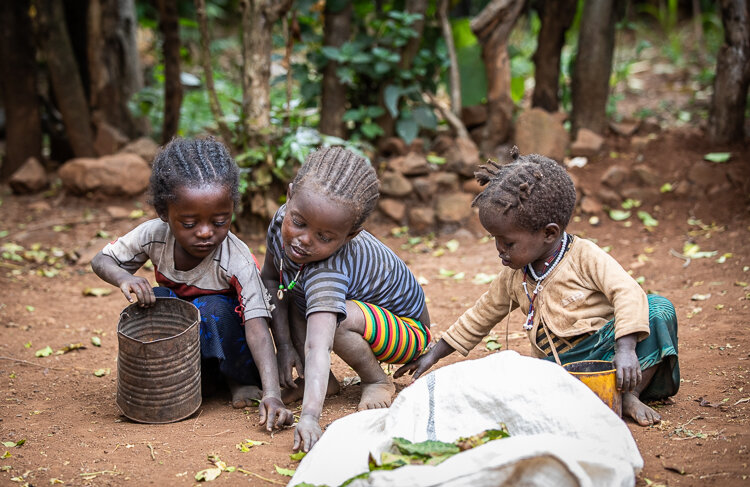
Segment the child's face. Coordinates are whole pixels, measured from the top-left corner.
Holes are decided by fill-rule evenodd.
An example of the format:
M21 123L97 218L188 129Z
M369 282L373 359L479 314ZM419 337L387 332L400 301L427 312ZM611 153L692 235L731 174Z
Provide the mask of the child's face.
M175 252L175 260L180 260L184 263L191 263L196 265L212 252L221 244L228 234L234 206L229 187L214 184L198 187L181 186L176 190L176 200L169 204L166 215L160 215L161 219L168 223L176 241Z
M480 221L483 226L495 239L495 243L498 253L503 265L515 269L521 269L529 263L541 264L551 255L553 255L556 249L555 245L560 234L557 224L551 224L541 230L534 232L518 227L512 211L506 214L480 209L479 214Z
M355 216L354 211L343 204L330 199L305 188L299 188L288 201L287 208L282 224L282 238L286 255L294 262L301 265L326 259L334 253L358 233L359 229L352 230Z

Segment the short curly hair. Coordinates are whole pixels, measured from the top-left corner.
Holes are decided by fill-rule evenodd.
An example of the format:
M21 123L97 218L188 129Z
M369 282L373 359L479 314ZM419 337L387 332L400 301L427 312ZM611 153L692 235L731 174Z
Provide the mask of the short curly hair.
M374 169L366 159L345 148L336 146L318 149L310 154L298 172L292 184L291 197L298 189L308 188L333 200L344 204L353 209L355 213L355 219L353 229L359 228L375 209L379 196L379 183Z
M236 209L240 201L239 184L239 170L225 145L212 137L191 139L174 138L160 150L154 160L150 182L150 202L160 216L167 213L168 205L176 199L177 190L182 187L200 187L206 185L217 184L228 188Z
M567 227L576 204L576 192L574 184L564 168L549 158L536 154L520 156L518 148L514 146L510 151L511 162L503 165L490 161L485 165L480 166L481 171L476 172L475 176L481 185L487 186L474 200L471 205L486 211L501 211L504 215L513 210L514 221L520 228L533 232L539 231L550 223L555 223L563 230Z

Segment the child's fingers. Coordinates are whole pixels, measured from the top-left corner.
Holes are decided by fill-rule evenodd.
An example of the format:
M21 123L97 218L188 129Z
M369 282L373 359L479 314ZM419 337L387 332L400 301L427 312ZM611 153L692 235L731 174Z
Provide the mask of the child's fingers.
M417 365L413 362L406 364L402 366L394 372L393 376L394 378L398 378L405 374L407 372L412 371L412 373L415 365Z
M259 406L259 423L257 424L261 425L265 423L266 422L267 412L265 402L264 404L262 400Z
M127 300L131 303L135 302L135 299L132 297L131 292L131 288L129 284L125 283L120 286L120 289L123 294Z
M300 448L302 441L301 437L299 433L299 430L295 429L294 437L293 450L295 452L300 450Z
M623 390L623 384L624 380L623 376L623 372L622 368L617 367L619 368L616 368L616 388L621 391Z

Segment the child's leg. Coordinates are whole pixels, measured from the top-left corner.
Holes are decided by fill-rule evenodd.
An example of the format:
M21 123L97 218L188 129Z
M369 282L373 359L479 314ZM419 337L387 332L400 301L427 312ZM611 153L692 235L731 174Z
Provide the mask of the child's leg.
M304 364L305 356L304 348L306 337L307 326L305 317L296 306L291 306L289 312L290 332L292 343ZM282 390L281 398L284 404L289 404L298 400L302 399L304 392L304 379L299 377L295 380L296 388L286 388ZM326 392L326 396L336 395L340 390L340 386L332 372L329 372L329 378Z
M261 398L260 379L258 371L246 341L242 318L236 310L239 305L237 299L221 295L209 295L195 298L192 303L199 309L201 316L201 326L200 333L202 358L207 359L213 358L218 359L220 373L226 380L232 396L232 405L236 408L240 408L253 405Z

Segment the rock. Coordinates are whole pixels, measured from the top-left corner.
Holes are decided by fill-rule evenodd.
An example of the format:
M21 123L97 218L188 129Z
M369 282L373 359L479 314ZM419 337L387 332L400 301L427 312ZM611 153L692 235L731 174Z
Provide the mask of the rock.
M487 120L487 105L474 105L467 107L463 107L461 111L461 118L467 129L471 129L477 126L484 124Z
M621 186L627 179L629 175L628 171L623 167L619 165L614 165L609 167L601 178L601 183L612 188L617 188Z
M449 149L445 155L446 160L445 169L452 172L459 174L466 177L473 177L474 173L477 169L480 161L478 148L474 141L469 138L457 138L455 142Z
M678 181L673 187L672 193L678 196L683 197L691 194L691 188L692 184L688 181Z
M640 152L646 148L652 138L649 134L649 136L634 136L630 139L633 150Z
M422 207L416 207L408 209L409 225L410 231L417 234L422 234L432 232L434 229L436 221L435 217L435 213L432 208Z
M435 137L432 147L432 151L441 156L445 156L452 147L454 146L455 142L454 138L448 135L444 134L440 134Z
M570 149L571 156L581 156L590 158L598 154L601 150L604 144L604 138L600 135L586 128L578 129L577 136Z
M596 198L605 206L609 208L620 208L620 205L623 200L622 196L616 192L610 189L606 188L601 188L596 193Z
M151 168L145 160L135 154L124 153L98 158L75 158L65 163L59 170L59 175L65 188L69 191L76 194L98 193L107 196L133 196L141 193L148 187Z
M380 193L387 196L402 197L409 195L413 189L412 185L407 178L396 172L386 171L381 177Z
M611 122L609 124L610 129L615 133L622 136L629 137L633 135L638 129L640 125L640 122L636 121L634 122L623 122L619 123Z
M141 137L125 145L119 152L122 153L131 153L136 154L145 160L148 163L152 165L153 161L160 149L159 145L150 138L146 137Z
M693 183L704 189L715 186L719 186L727 182L727 177L722 169L717 169L715 164L702 161L699 161L692 165L688 172L687 179Z
M534 153L544 155L561 163L564 159L569 140L569 135L558 117L540 108L532 108L521 113L518 118L515 129L515 142L522 154Z
M629 199L641 201L643 205L654 205L660 201L662 196L658 187L634 187L621 190L622 195L625 199Z
M98 124L96 136L94 143L94 151L100 156L110 155L117 152L128 143L128 138L119 130L106 122L103 121Z
M378 152L386 157L395 156L402 156L408 154L408 148L405 142L401 138L397 137L387 137L382 140L378 145Z
M107 206L106 211L112 219L124 219L128 218L131 212L132 211L127 208L119 206Z
M399 224L402 224L406 213L406 204L402 201L389 198L379 199L378 205L379 209L387 216Z
M14 193L21 194L35 193L44 189L48 186L48 178L45 169L36 157L30 157L14 172L9 181L9 185Z
M418 176L428 174L430 171L430 166L425 156L418 153L411 152L405 156L396 157L389 160L387 165L389 169L393 170L406 176Z
M472 212L471 203L473 199L473 195L465 193L450 193L448 194L442 194L437 197L436 206L436 215L439 221L444 222L449 222L457 223L469 217Z
M597 200L593 197L589 196L584 196L580 201L580 207L583 212L589 215L599 214L602 210L602 204Z
M652 168L647 165L643 164L639 164L632 168L632 172L640 184L647 186L651 186L658 185L660 181L660 177Z
M437 190L438 185L434 177L419 177L411 180L414 190L422 201L430 201Z
M449 172L440 172L435 174L433 178L438 187L438 189L441 193L457 191L459 187L459 178L457 174Z
M423 139L419 138L415 138L411 143L409 146L408 151L411 152L415 152L419 154L424 154L425 152L425 142Z
M476 179L468 179L462 183L462 190L468 193L474 194L475 195L481 193L484 189L484 185L482 187Z

